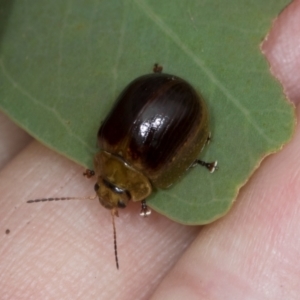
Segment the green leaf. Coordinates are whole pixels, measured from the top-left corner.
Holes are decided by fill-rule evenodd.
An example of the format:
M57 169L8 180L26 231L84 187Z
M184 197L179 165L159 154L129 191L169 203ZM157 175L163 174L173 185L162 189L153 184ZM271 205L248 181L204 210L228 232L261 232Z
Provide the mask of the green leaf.
M270 74L268 65L259 48L260 43L270 27L272 21L288 2L281 0L249 1L233 0L189 1L119 0L102 1L94 0L82 1L74 0L62 1L54 0L50 1L40 0L33 3L17 0L2 2L0 9L1 31L2 35L0 59L0 107L17 123L40 141L86 167L92 167L93 156L97 151L96 136L99 126L121 90L133 79L152 70L152 66L156 61L163 65L165 72L180 76L190 82L204 97L208 105L211 119L212 142L199 157L206 161L219 160L219 170L212 175L203 168L195 167L179 182L170 189L156 192L149 199L149 205L170 218L185 224L202 224L210 222L223 215L228 211L240 188L258 166L265 156L278 150L290 139L295 121L293 107L287 102L279 85Z

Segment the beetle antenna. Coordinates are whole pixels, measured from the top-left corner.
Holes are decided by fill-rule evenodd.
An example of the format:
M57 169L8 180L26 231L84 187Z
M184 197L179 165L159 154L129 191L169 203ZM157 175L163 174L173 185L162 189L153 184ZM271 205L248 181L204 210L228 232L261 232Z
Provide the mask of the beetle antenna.
M70 200L94 200L96 197L96 195L92 196L86 197L67 197L51 198L45 198L30 200L27 201L27 203L45 202L49 201L53 201Z
M117 249L117 240L116 235L115 218L113 217L117 216L118 218L118 213L117 209L113 209L111 210L112 218L113 229L114 243L114 249L116 265L117 269L119 269L119 265Z

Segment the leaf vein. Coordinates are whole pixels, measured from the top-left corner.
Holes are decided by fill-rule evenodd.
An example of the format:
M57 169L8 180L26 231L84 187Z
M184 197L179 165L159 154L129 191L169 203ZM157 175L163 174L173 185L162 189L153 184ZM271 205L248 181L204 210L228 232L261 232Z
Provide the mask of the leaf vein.
M5 76L12 85L15 88L28 98L35 105L42 107L45 111L48 111L54 115L54 116L69 134L75 139L90 150L90 152L94 150L80 138L72 132L70 128L66 125L67 121L61 117L61 115L53 108L46 105L42 102L39 101L27 91L17 82L15 81L13 77L11 77L9 73L6 69L2 58L0 58L0 66L2 70L3 75Z

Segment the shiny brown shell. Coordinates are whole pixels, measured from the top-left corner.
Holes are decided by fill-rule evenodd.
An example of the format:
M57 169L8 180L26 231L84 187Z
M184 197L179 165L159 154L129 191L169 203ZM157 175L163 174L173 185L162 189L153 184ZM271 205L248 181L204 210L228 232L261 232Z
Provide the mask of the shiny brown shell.
M100 149L120 157L133 168L143 173L150 181L154 187L167 188L180 178L196 159L207 141L209 134L207 108L202 98L188 82L176 76L160 73L155 73L139 77L130 83L119 96L113 108L104 121L98 132L98 140Z

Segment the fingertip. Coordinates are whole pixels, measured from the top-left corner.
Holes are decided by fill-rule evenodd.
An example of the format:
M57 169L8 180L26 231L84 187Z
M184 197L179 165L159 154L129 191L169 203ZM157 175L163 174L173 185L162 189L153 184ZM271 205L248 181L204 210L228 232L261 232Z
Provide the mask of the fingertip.
M300 35L299 25L300 15L300 0L296 0L286 7L274 22L272 27L261 47L263 52L270 64L272 74L283 84L285 93L289 99L297 105L300 101L300 84L299 86L300 79L300 49L299 45Z

